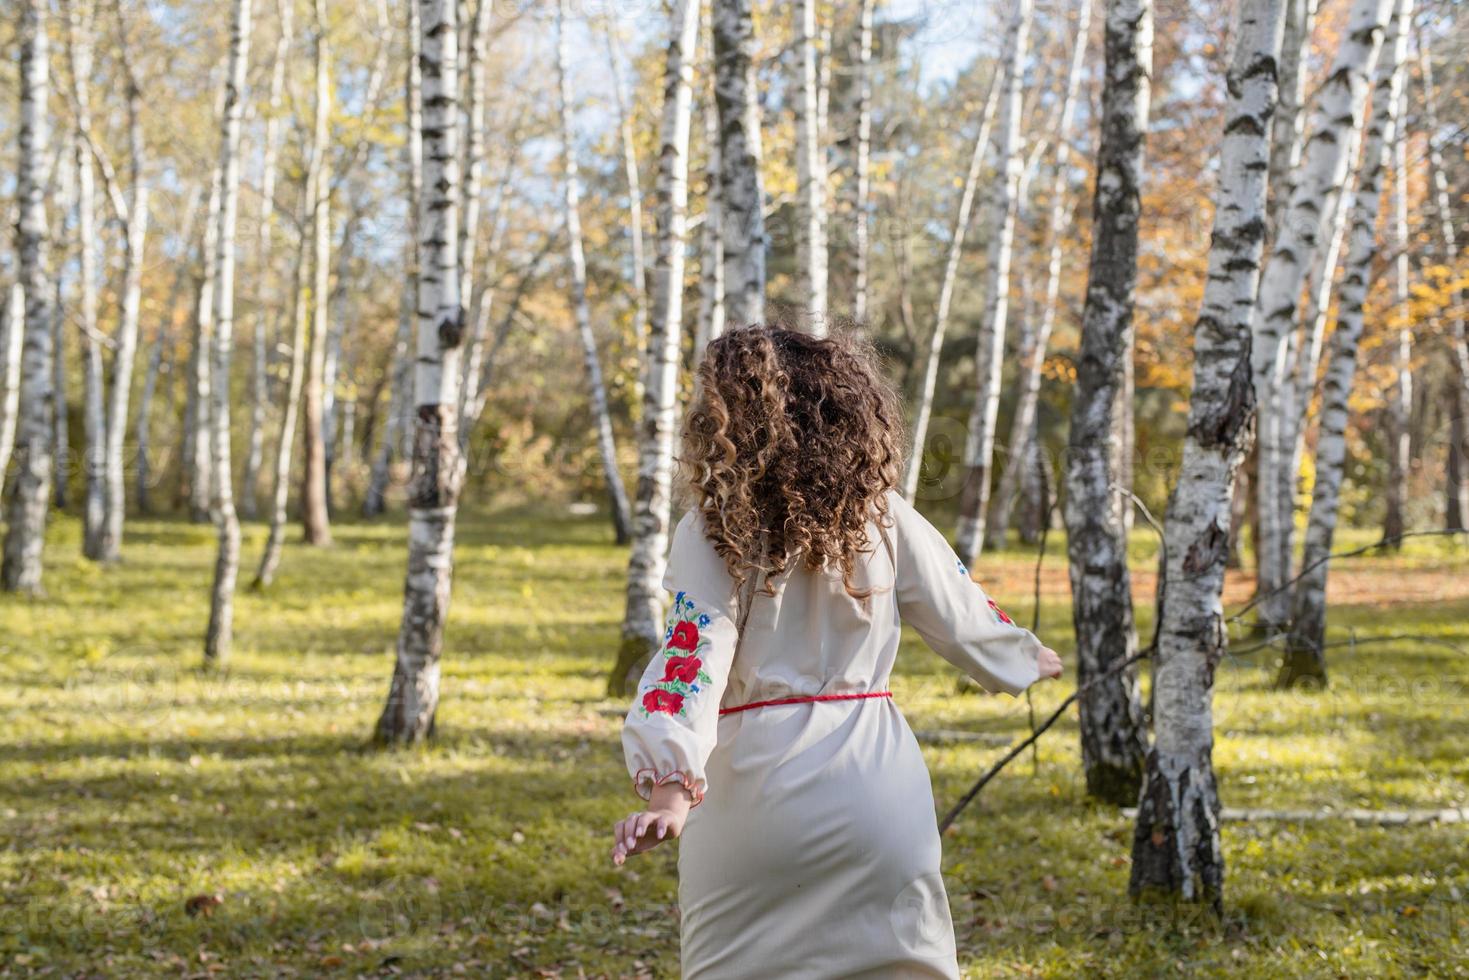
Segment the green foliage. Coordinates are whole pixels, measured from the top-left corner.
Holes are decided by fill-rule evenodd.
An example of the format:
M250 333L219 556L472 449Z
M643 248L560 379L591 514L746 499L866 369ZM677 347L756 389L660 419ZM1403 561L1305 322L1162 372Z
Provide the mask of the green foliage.
M617 734L624 705L604 698L606 671L618 641L623 561L602 518L507 510L463 515L437 743L425 750L379 753L364 748L389 678L404 561L401 524L337 524L334 549L290 548L275 588L238 596L236 654L226 677L198 673L212 545L204 530L180 522L140 521L130 527L124 566L100 571L76 558L77 523L63 517L50 538L47 601L0 600L0 710L6 735L0 754L0 974L68 972L135 977L216 972L226 976L439 975L515 976L677 974L676 848L662 848L618 871L608 861L608 828L636 804L622 768ZM1125 899L1132 825L1118 813L1085 802L1073 715L1042 741L1036 773L1027 755L997 779L945 840L945 864L963 963L972 976L1389 976L1463 973L1469 875L1462 825L1382 829L1337 822L1227 824L1227 921L1215 924L1193 909L1137 908ZM1266 655L1225 659L1219 672L1216 757L1226 806L1436 807L1469 804L1464 698L1469 662L1453 650L1401 642L1332 652L1333 687L1323 694L1276 693ZM1016 738L1027 729L1024 701L954 696L952 670L908 637L892 687L915 729L955 728ZM1427 584L1420 605L1334 607L1336 631L1427 634L1465 644L1467 603L1434 604ZM942 807L1002 750L981 741L924 745ZM981 563L1008 609L1029 621L1028 557L1017 549ZM1440 582L1466 564L1441 542L1413 542L1394 572ZM1041 631L1066 652L1070 610L1048 597ZM1070 682L1035 692L1040 715L1067 693ZM244 555L258 554L264 530L249 527ZM1058 535L1047 568L1064 568Z

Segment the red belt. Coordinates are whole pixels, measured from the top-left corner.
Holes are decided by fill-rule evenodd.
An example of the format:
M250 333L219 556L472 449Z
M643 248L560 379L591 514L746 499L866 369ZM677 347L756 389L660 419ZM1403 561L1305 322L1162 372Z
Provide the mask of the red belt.
M892 691L878 691L872 692L814 695L757 701L718 710L720 716L766 707L801 703L882 698L892 698Z

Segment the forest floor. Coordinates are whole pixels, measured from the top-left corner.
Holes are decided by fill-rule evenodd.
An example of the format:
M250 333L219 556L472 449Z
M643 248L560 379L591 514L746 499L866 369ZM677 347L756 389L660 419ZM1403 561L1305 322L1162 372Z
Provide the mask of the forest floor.
M666 846L618 871L608 859L610 825L634 806L617 741L622 707L602 693L620 622L625 555L601 520L517 509L463 515L437 741L425 750L378 752L364 747L390 677L404 563L402 522L338 524L334 548L289 547L279 582L265 594L239 594L234 658L224 676L198 673L214 539L210 528L166 519L130 523L123 566L102 570L80 559L76 521L59 518L47 544L47 600L0 600L0 976L677 976L676 848ZM1469 825L1383 828L1340 821L1227 823L1223 835L1228 879L1222 923L1197 910L1138 906L1126 899L1132 826L1118 811L1085 800L1073 712L993 783L944 840L946 874L964 969L972 977L1376 977L1469 975ZM1334 570L1333 637L1414 634L1459 646L1414 639L1333 649L1327 692L1278 693L1268 652L1228 657L1218 670L1215 762L1227 807L1418 809L1469 805L1469 550L1446 539L1411 541L1400 556L1356 559ZM912 726L1022 737L1028 726L1025 700L955 694L955 671L907 636L892 687ZM1004 750L991 740L924 745L940 807L946 807ZM1029 623L1034 553L1016 549L983 558L977 571L1017 620ZM1040 632L1070 659L1063 542L1052 536ZM1071 680L1037 688L1034 707L1043 718L1072 688ZM247 569L258 556L265 529L251 524L244 540ZM1137 568L1151 569L1149 532L1137 531ZM1249 588L1234 582L1228 598L1236 609Z

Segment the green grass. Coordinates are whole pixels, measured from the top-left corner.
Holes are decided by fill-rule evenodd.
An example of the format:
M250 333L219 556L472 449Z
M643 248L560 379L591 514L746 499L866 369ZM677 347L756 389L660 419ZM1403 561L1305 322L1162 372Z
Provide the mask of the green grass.
M603 522L519 509L463 515L437 743L427 750L377 753L363 747L386 690L402 591L403 533L399 522L338 525L333 549L289 548L280 580L266 595L239 594L235 654L226 677L198 674L212 547L211 530L171 520L131 523L122 567L102 570L80 560L75 521L61 518L48 541L47 600L0 599L0 973L8 975L440 976L677 975L675 851L666 847L617 871L607 859L609 825L633 806L617 743L621 706L603 698L604 675L616 646L624 558ZM1217 924L1191 910L1136 907L1126 899L1131 824L1114 811L1087 803L1078 770L1074 711L1041 744L1037 770L1027 755L995 781L945 840L945 866L964 967L971 976L1099 976L1382 977L1469 974L1469 827L1380 829L1337 821L1227 825L1227 919ZM1332 651L1333 685L1325 694L1275 693L1268 655L1226 659L1218 674L1216 764L1227 806L1430 807L1469 804L1469 657L1448 648L1401 642ZM1469 602L1434 602L1435 583L1469 572L1469 559L1441 542L1414 542L1402 556L1355 561L1422 578L1421 603L1335 607L1333 630L1435 635L1469 646ZM953 671L908 637L892 687L915 728L954 727L1020 736L1027 728L1024 701L954 695ZM940 807L949 804L1003 749L966 743L925 747ZM1064 653L1070 646L1069 610L1049 600L1041 630ZM1069 684L1038 689L1035 707L1044 714L1069 691ZM1026 622L1030 593L1013 588L998 597ZM187 915L188 899L220 895L212 915ZM246 565L257 558L264 530L247 528ZM1053 538L1049 566L1063 567L1064 542Z

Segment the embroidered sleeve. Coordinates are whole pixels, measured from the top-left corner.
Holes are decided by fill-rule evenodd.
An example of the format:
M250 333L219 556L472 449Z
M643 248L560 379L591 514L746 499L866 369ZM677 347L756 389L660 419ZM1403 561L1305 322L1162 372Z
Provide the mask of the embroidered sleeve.
M1037 656L1043 644L1029 631L1017 625L984 591L938 531L899 496L890 497L895 527L899 613L904 622L914 627L932 649L992 692L1020 693L1038 678Z
M676 594L667 619L662 645L645 670L623 728L623 745L635 792L648 799L654 786L677 781L690 791L697 805L708 787L704 769L717 737L718 710L733 655L735 628L725 614L682 591Z

